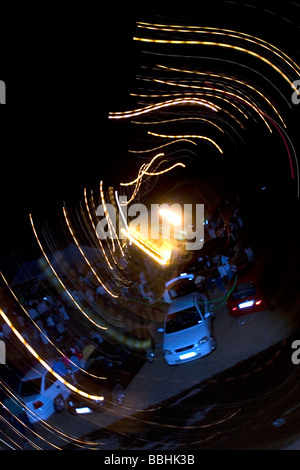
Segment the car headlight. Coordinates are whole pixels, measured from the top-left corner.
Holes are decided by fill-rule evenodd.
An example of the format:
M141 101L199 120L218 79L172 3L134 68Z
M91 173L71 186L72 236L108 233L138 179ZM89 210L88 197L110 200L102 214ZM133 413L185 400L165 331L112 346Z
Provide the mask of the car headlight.
M172 354L172 351L168 350L163 350L164 355L168 355Z
M198 343L196 344L201 345L207 342L209 338L206 336L202 338L198 341Z

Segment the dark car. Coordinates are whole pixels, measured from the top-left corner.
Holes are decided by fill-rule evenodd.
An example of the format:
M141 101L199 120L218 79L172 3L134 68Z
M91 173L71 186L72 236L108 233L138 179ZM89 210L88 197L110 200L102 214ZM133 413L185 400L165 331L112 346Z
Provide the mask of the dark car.
M97 400L82 396L74 391L70 396L68 407L69 411L74 414L79 414L90 413L94 411L99 411L115 405L122 405L125 398L125 390L145 363L146 361L152 362L154 355L153 350L146 349L148 345L153 344L150 336L145 338L140 330L134 330L127 338L131 339L126 344L114 342L104 342L99 345L98 354L90 358L90 364L86 371L79 372L76 378L76 387L87 394L95 397L104 397Z
M237 276L232 279L230 287L232 290L227 300L227 306L229 313L232 317L237 317L251 313L259 312L268 309L271 304L270 296L262 289L260 279L256 270L250 270L247 272L237 273Z

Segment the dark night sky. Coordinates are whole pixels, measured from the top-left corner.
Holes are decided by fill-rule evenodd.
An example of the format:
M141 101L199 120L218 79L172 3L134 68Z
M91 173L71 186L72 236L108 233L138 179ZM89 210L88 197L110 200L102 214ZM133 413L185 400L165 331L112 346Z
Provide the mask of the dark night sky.
M21 28L19 44L11 43L11 50L6 52L0 78L6 80L8 105L1 116L1 236L0 253L2 257L9 251L8 246L28 246L28 235L24 231L24 225L28 224L28 213L37 214L55 213L63 201L76 203L82 196L84 187L95 188L102 177L109 186L129 171L125 158L129 139L126 126L118 134L107 118L109 111L126 110L133 106L129 94L135 86L135 76L140 64L140 57L132 38L136 33L135 20L173 21L188 20L191 25L194 17L203 18L204 24L226 27L246 27L251 32L272 37L289 53L298 54L299 27L282 19L291 13L291 8L300 11L298 6L276 7L272 2L266 3L265 9L276 11L277 15L264 14L262 5L257 15L257 10L238 6L239 2L212 1L207 2L204 10L201 2L188 2L187 6L176 7L144 10L113 5L100 11L68 12L57 15L53 12L54 22L50 21L46 24L44 19L24 36Z

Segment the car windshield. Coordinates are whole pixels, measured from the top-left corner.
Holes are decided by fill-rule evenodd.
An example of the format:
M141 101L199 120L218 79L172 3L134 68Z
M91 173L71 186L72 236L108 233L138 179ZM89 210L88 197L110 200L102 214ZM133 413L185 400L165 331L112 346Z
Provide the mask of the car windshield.
M195 287L194 283L192 279L184 279L176 282L168 289L169 291L170 296L172 300L178 297L180 297L186 295L195 291Z
M231 296L232 300L237 300L246 297L255 295L256 293L255 283L252 281L248 281L250 282L240 283L242 284L237 284Z
M197 310L194 306L187 309L182 310L168 315L166 322L165 333L168 334L176 332L195 326L201 322L201 316Z
M23 397L34 395L40 393L41 385L41 378L37 378L30 380L26 381L22 381L20 385L19 394L22 398Z

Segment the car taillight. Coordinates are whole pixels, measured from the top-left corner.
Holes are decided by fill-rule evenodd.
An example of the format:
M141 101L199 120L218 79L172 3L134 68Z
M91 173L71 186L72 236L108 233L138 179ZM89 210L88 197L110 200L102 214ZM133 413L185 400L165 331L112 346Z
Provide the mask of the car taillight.
M259 300L255 302L255 306L256 304L257 306L261 304L262 302L262 300Z
M35 402L33 402L33 405L34 409L37 409L41 407L42 405L43 407L43 402L42 402L39 400Z
M239 308L237 307L233 307L232 310L233 311L237 310Z

